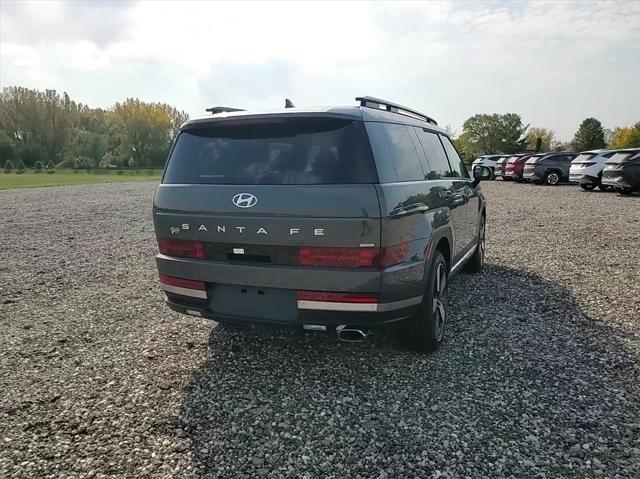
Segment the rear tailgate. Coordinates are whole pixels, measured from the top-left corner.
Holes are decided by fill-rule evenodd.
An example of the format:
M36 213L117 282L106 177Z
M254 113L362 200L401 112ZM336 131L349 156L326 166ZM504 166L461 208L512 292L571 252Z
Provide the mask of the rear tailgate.
M334 118L285 119L271 118L265 120L212 122L182 132L176 143L163 180L156 193L154 204L154 220L159 243L197 242L197 257L180 257L180 249L167 249L157 257L159 270L163 274L220 284L322 291L375 292L379 291L381 272L374 267L380 247L380 208L374 183L377 179L371 154L361 122Z

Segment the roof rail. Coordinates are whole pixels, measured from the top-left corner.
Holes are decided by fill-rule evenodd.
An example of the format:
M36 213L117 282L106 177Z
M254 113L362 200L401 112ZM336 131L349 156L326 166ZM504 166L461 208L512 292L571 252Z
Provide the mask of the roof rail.
M233 112L246 111L243 109L241 109L229 107L220 106L216 106L211 108L207 108L206 111L215 114L229 112Z
M356 97L356 101L360 101L360 106L378 109L383 109L387 111L417 118L438 126L438 124L434 118L407 107L374 97L364 96L362 97Z

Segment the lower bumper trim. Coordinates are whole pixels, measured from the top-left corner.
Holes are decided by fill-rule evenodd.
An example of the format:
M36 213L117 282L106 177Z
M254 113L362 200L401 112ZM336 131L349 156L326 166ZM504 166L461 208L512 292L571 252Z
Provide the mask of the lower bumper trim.
M202 299L207 299L207 292L205 291L186 288L160 283L160 288L168 292L184 296L187 296Z
M413 306L422 303L423 295L403 300L386 303L355 303L333 302L298 300L297 303L298 309L307 310L342 311L357 312L380 312L391 311Z

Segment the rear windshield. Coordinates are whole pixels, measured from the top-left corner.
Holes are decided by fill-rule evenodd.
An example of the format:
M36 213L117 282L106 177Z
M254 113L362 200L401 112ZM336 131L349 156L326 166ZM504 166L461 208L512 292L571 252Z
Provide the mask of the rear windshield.
M337 184L375 183L377 179L371 152L362 122L331 118L272 118L263 120L231 120L199 126L182 132L177 140L166 169L163 183L174 184Z
M595 157L597 155L595 154L580 154L580 155L576 157L573 161L573 163L581 163L581 162L589 160Z
M615 154L611 157L607 163L616 163L625 160L633 154L630 152L620 152Z

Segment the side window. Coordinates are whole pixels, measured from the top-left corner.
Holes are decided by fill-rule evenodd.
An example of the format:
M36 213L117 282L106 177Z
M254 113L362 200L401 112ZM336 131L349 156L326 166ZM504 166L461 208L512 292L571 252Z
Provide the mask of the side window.
M450 164L452 168L452 176L462 178L469 178L469 175L465 166L462 160L461 160L449 138L441 135L440 137L442 141L448 157Z
M381 182L404 181L414 181L423 180L425 176L412 139L406 126L397 124L367 122L366 126Z
M398 181L415 181L424 179L424 173L420 164L414 144L406 126L397 124L385 124L385 128L391 152L397 175Z
M416 127L415 130L422 146L429 166L429 172L426 178L433 180L439 179L451 176L451 168L448 161L442 144L438 138L437 134L425 130L421 128Z

